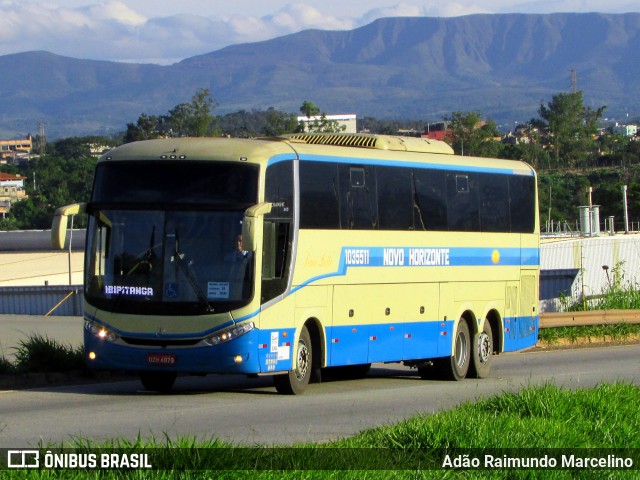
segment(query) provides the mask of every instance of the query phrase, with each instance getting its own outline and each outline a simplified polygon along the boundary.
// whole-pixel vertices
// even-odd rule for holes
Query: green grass
[[[27,478],[64,479],[104,478],[213,479],[242,479],[247,478],[270,479],[432,479],[449,478],[518,479],[639,478],[640,471],[583,469],[575,470],[520,470],[488,469],[458,470],[441,468],[447,452],[453,456],[465,454],[482,459],[487,452],[498,457],[504,454],[514,457],[540,457],[544,455],[605,455],[612,452],[580,449],[635,449],[614,452],[619,456],[632,456],[637,469],[640,462],[640,387],[627,384],[607,384],[591,389],[572,391],[550,385],[526,388],[518,393],[508,392],[432,415],[420,415],[395,425],[366,430],[356,436],[320,445],[306,444],[288,448],[239,447],[214,439],[199,441],[194,439],[131,441],[118,440],[101,445],[77,438],[72,446],[79,452],[104,452],[103,448],[114,448],[121,452],[148,451],[152,464],[160,470],[149,471],[139,470],[129,472],[56,470],[44,471],[10,471],[0,472],[8,480]],[[42,446],[43,450],[57,446]]]
[[[25,340],[21,340],[15,354],[15,361],[13,366],[16,372],[62,372],[74,370],[82,370],[85,368],[84,359],[84,351],[82,347],[75,348],[69,345],[62,344],[57,341],[38,334],[33,334]],[[8,363],[5,358],[4,363]]]
[[[640,309],[640,287],[636,284],[625,280],[624,275],[624,262],[620,262],[611,270],[611,274],[607,272],[608,284],[603,290],[600,295],[585,302],[576,302],[570,297],[560,295],[561,311],[603,310],[622,309]]]
[[[539,341],[552,345],[557,344],[562,339],[567,339],[572,343],[576,343],[580,340],[587,339],[588,342],[598,342],[604,339],[615,341],[622,341],[627,340],[634,336],[640,335],[640,324],[630,324],[623,323],[619,324],[565,327],[539,329]]]
[[[617,310],[640,309],[640,290],[638,286],[624,280],[622,261],[614,267],[609,275],[609,285],[595,298],[591,299],[585,303],[575,302],[570,297],[560,296],[561,311],[606,310]],[[623,323],[614,325],[601,325],[553,328],[539,330],[539,340],[550,345],[557,344],[562,339],[566,339],[575,344],[580,340],[586,339],[590,342],[598,342],[606,338],[615,341],[621,341],[640,334],[640,324],[627,324]]]
[[[3,356],[1,356],[0,359],[0,374],[10,374],[15,373],[15,365],[13,364],[7,359]]]

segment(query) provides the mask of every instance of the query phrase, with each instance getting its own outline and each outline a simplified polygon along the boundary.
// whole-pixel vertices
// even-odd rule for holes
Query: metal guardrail
[[[0,314],[39,315],[79,316],[83,315],[83,285],[68,285],[66,286],[8,287],[0,287]]]
[[[574,326],[589,326],[609,324],[619,324],[623,323],[632,324],[640,324],[640,310],[594,310],[590,311],[566,312],[548,312],[540,314],[539,328],[552,328]]]

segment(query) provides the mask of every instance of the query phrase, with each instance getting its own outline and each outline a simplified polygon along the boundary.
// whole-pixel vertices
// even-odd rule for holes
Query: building
[[[614,133],[628,137],[632,137],[636,136],[638,132],[637,125],[631,124],[622,125],[617,123],[613,128]]]
[[[27,178],[16,174],[11,174],[0,172],[0,218],[4,218],[9,211],[12,205],[18,201],[28,198],[25,192],[24,185],[24,181]]]
[[[327,121],[333,121],[338,122],[339,127],[344,127],[343,132],[348,133],[357,133],[356,120],[356,114],[342,114],[340,115],[321,115],[309,117],[305,116],[298,116],[297,119],[298,123],[312,124],[315,122],[321,123],[323,119]]]
[[[453,131],[450,127],[450,122],[447,121],[443,122],[431,123],[427,125],[427,131],[422,134],[422,138],[425,138],[433,140],[443,141],[451,143],[453,139]]]
[[[29,134],[25,139],[11,140],[0,140],[0,163],[6,163],[11,160],[15,162],[20,156],[27,156],[31,153],[33,146],[33,142],[32,138]]]

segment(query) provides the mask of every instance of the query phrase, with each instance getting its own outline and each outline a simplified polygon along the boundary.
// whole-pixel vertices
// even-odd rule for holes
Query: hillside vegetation
[[[329,112],[388,118],[425,118],[434,122],[450,112],[480,110],[499,124],[523,123],[534,114],[539,100],[570,87],[570,70],[576,70],[578,85],[593,106],[608,105],[610,117],[623,118],[635,106],[629,99],[640,95],[640,55],[636,54],[640,35],[640,14],[561,13],[478,15],[448,18],[385,18],[351,31],[309,30],[262,42],[236,45],[187,59],[169,66],[131,64],[68,58],[46,52],[29,52],[0,56],[0,71],[11,73],[0,77],[0,98],[3,116],[0,125],[0,137],[8,138],[36,131],[39,123],[45,121],[50,138],[93,134],[110,135],[121,128],[122,118],[132,118],[142,111],[157,115],[177,104],[186,92],[207,87],[221,104],[222,113],[273,107],[286,112],[295,112],[302,98],[313,98]]]

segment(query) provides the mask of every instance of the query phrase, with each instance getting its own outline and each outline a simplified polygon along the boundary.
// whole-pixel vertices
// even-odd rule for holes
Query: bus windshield
[[[89,303],[106,311],[142,314],[172,315],[181,314],[193,315],[227,311],[247,304],[253,296],[254,259],[252,253],[242,250],[241,233],[244,210],[257,201],[257,169],[233,164],[200,163],[153,166],[153,175],[146,168],[144,176],[136,163],[130,170],[125,163],[115,164],[114,171],[107,164],[98,169],[89,214],[85,279],[86,298]],[[174,183],[188,178],[183,170],[181,176],[174,173],[180,169],[190,170],[191,176],[190,188]],[[236,191],[229,191],[229,184],[238,183]]]

